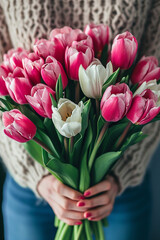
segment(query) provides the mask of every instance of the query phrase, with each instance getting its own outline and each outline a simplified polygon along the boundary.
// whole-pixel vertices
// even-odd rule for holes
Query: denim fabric
[[[52,210],[46,202],[42,200],[38,200],[34,195],[29,189],[25,189],[19,186],[8,174],[4,185],[3,198],[3,211],[5,234],[5,240],[53,240],[56,229],[54,227],[54,215]],[[136,187],[130,188],[125,191],[121,196],[116,199],[114,208],[111,214],[108,219],[109,223],[109,227],[104,229],[105,231],[105,236],[107,240],[148,240],[149,231],[150,223],[151,203],[149,177],[148,172],[142,184]]]

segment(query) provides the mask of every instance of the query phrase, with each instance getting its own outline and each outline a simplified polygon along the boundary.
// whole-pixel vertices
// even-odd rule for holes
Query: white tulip
[[[140,85],[140,86],[135,92],[133,96],[133,97],[142,93],[145,89],[149,89],[156,95],[157,95],[158,98],[157,105],[160,106],[160,84],[157,84],[157,80],[150,80],[152,81],[144,82]]]
[[[101,97],[102,95],[102,87],[103,85],[113,72],[113,69],[112,64],[110,61],[106,66],[106,68],[101,64],[99,60],[95,60],[87,67],[86,71],[81,64],[79,71],[79,82],[82,90],[85,96],[89,97],[87,98],[92,98],[97,99]]]
[[[82,100],[78,105],[73,102],[69,100],[64,98],[60,98],[58,104],[58,108],[56,108],[52,106],[52,120],[55,126],[60,133],[62,135],[68,138],[72,138],[70,137],[77,135],[80,131],[81,133],[81,115],[84,106]]]

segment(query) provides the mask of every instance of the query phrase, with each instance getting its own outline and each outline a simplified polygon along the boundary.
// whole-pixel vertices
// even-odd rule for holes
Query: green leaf
[[[120,69],[119,67],[106,81],[103,85],[102,90],[102,96],[103,94],[107,88],[108,87],[111,85],[114,85],[116,82],[119,75]]]
[[[123,77],[120,82],[121,83],[126,83],[128,86],[129,80],[129,75],[128,75],[124,77]]]
[[[2,98],[0,98],[0,102],[6,107],[6,110],[7,111],[9,111],[15,108],[15,106],[13,106],[6,100]],[[3,109],[5,109],[5,108],[1,107]]]
[[[103,49],[102,52],[100,60],[104,67],[105,66],[106,66],[108,55],[108,44],[106,44]]]
[[[54,98],[52,94],[50,92],[50,96],[52,104],[54,107],[57,107],[57,103]]]
[[[97,138],[99,135],[101,130],[105,123],[106,122],[102,116],[103,115],[100,115],[97,122]]]
[[[138,83],[136,84],[134,84],[131,88],[132,93],[134,94],[138,87]]]
[[[55,148],[55,147],[48,135],[46,133],[39,129],[38,128],[35,136],[36,137],[44,143],[50,150],[54,156],[55,157],[60,158],[60,156],[56,149]]]
[[[84,103],[84,106],[82,114],[82,129],[80,133],[83,137],[84,134],[86,129],[87,129],[88,125],[89,112],[91,107],[91,103],[90,99]]]
[[[78,182],[79,178],[78,169],[73,166],[70,164],[64,163],[62,162],[58,159],[49,155],[48,154],[44,149],[43,152],[43,160],[44,164],[50,172],[52,174],[58,178],[61,181],[65,184],[75,189],[78,189]]]
[[[92,181],[93,185],[99,183],[101,181],[111,168],[114,163],[119,159],[121,155],[121,151],[117,151],[119,152],[109,152],[104,154],[100,156],[96,159],[92,168]]]
[[[19,107],[19,109],[22,113],[23,114],[27,117],[39,128],[43,130],[44,130],[43,120],[42,120],[43,118],[38,115],[35,111],[31,109],[29,105],[19,105],[18,109]]]
[[[60,74],[56,84],[56,98],[57,102],[58,102],[60,98],[63,98],[63,88],[61,74]]]
[[[143,140],[143,139],[147,137],[148,136],[142,133],[144,132],[137,132],[135,133],[134,133],[126,139],[125,143],[123,144],[120,150],[123,152],[130,146],[135,144]]]
[[[47,118],[45,118],[44,121],[44,126],[46,127],[47,133],[51,140],[54,145],[54,146],[58,153],[62,152],[61,151],[61,143],[59,139],[59,137],[56,130],[54,125],[51,119]]]
[[[45,165],[43,165],[42,152],[42,147],[34,141],[32,140],[29,141],[25,143],[23,143],[24,148],[25,148],[32,158],[33,158],[39,163],[43,166]]]
[[[128,122],[123,122],[123,123],[111,126],[112,127],[109,127],[107,132],[104,137],[103,141],[98,151],[99,154],[101,154],[108,151],[115,151],[114,147],[117,140],[121,135],[128,124]]]
[[[80,133],[76,136],[74,138],[74,147],[72,153],[70,155],[70,159],[72,163],[73,161],[73,163],[76,167],[79,161],[81,148],[83,140],[83,137],[88,126],[89,113],[91,105],[91,101],[89,100],[86,102],[85,102],[82,114],[82,129]],[[73,160],[74,158],[74,162]]]
[[[91,124],[89,123],[86,135],[85,141],[83,145],[84,146],[82,152],[81,156],[82,156],[80,167],[80,182],[79,189],[82,193],[89,188],[90,184],[90,176],[88,168],[88,164],[87,159],[89,147],[92,141],[92,131]]]

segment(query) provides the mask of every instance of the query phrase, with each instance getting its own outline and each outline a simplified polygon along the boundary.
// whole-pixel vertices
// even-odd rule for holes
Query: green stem
[[[52,155],[53,155],[52,151],[43,143],[45,142],[43,142],[39,139],[36,137],[34,137],[33,140],[38,144],[49,153]]]
[[[100,108],[99,99],[95,99],[96,105],[96,109],[97,119],[99,117],[100,113]]]
[[[57,227],[59,226],[60,221],[56,215],[55,214],[54,226]]]
[[[75,91],[75,103],[78,104],[79,103],[80,95],[80,86],[79,81],[76,82]]]
[[[92,233],[90,223],[86,218],[84,221],[85,226],[86,238],[87,236],[86,240],[92,240]]]
[[[53,240],[59,240],[59,238],[63,229],[63,228],[65,225],[65,223],[61,221],[60,221],[58,229],[56,233],[55,239]]]
[[[121,145],[129,130],[132,124],[133,123],[129,122],[122,134],[119,139],[116,145],[116,150],[118,150],[118,149]]]
[[[74,238],[73,239],[75,240],[76,238],[79,226],[75,225],[74,224],[74,229],[73,234],[74,232]]]
[[[99,239],[101,240],[105,240],[103,229],[103,226],[101,221],[98,221],[97,223],[98,231]]]
[[[75,240],[79,240],[81,234],[83,229],[83,222],[79,227],[78,231],[75,237]]]
[[[68,155],[68,141],[66,137],[64,137],[64,146],[67,157]]]
[[[101,131],[98,138],[96,143],[94,147],[91,155],[89,159],[89,164],[88,162],[89,166],[89,170],[90,172],[94,161],[94,159],[95,157],[98,149],[103,139],[103,137],[108,127],[109,123],[110,122],[106,122]]]

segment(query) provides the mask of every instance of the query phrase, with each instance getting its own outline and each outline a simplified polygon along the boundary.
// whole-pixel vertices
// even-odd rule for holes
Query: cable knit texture
[[[127,30],[131,32],[138,40],[141,51],[139,51],[139,58],[143,55],[155,55],[160,60],[160,1],[158,0],[96,0],[38,0],[1,0],[0,5],[0,61],[2,58],[3,53],[11,47],[23,47],[30,50],[36,38],[47,37],[50,31],[56,27],[63,27],[65,24],[74,28],[79,28],[83,29],[86,24],[91,22],[108,24],[110,28],[110,36],[111,42],[117,34]],[[121,189],[120,194],[129,186],[134,186],[139,184],[142,180],[150,158],[158,143],[160,138],[160,123],[153,123],[145,127],[144,132],[149,134],[149,137],[139,144],[132,146],[116,164],[113,171],[119,181]],[[36,188],[37,184],[42,177],[48,173],[45,169],[28,156],[22,145],[6,137],[2,132],[2,122],[0,128],[0,149],[1,155],[5,164],[16,181],[22,186],[31,188],[38,197]]]

